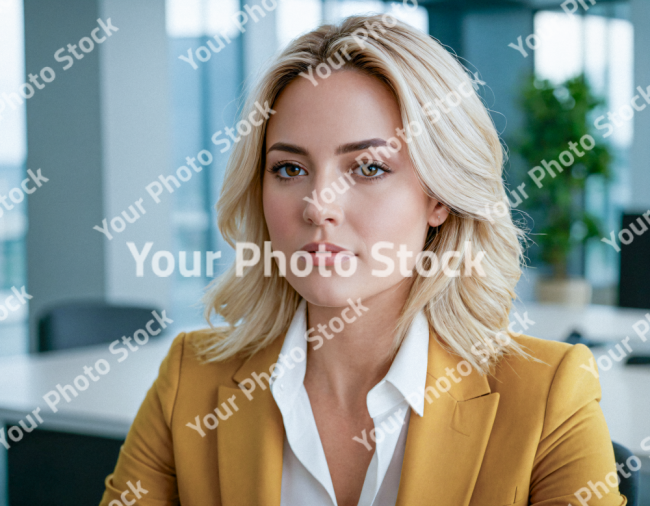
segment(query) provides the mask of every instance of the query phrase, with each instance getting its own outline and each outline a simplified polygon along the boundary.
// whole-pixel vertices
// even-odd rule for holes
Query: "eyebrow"
[[[357,151],[361,151],[373,147],[382,146],[386,146],[386,141],[379,138],[374,138],[346,144],[338,146],[334,154],[339,155]],[[274,143],[268,150],[267,153],[275,150],[279,151],[283,151],[304,156],[308,156],[308,151],[300,146],[282,142]]]

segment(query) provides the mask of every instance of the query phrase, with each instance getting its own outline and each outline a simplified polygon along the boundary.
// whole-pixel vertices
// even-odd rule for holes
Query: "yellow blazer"
[[[436,383],[448,367],[455,370],[460,358],[445,351],[431,332],[429,349],[427,386],[433,386],[440,396],[428,395],[432,402],[425,402],[424,417],[411,414],[397,502],[398,506],[496,506],[538,504],[546,506],[580,505],[574,494],[591,483],[598,487],[588,502],[589,506],[626,504],[626,498],[605,481],[608,474],[616,471],[610,435],[598,402],[601,396],[599,380],[580,364],[588,365],[592,355],[587,347],[521,336],[515,339],[544,364],[512,356],[502,358],[493,377],[482,376],[474,371],[444,393],[445,382]],[[191,344],[204,330],[177,336],[161,366],[159,375],[145,398],[121,450],[114,473],[108,476],[101,506],[127,505],[137,498],[136,506],[181,504],[185,506],[280,506],[284,431],[282,418],[268,387],[257,387],[249,401],[237,384],[256,374],[266,373],[278,357],[283,341],[281,337],[246,361],[237,358],[226,362],[203,364],[198,361]],[[202,423],[205,437],[190,427],[233,397],[238,410],[211,431]]]

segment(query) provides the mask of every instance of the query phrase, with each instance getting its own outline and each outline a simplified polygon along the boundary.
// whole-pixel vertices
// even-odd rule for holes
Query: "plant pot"
[[[538,302],[562,304],[577,307],[585,306],[591,302],[592,292],[592,288],[589,282],[582,278],[557,279],[553,278],[543,278],[538,280],[536,287],[536,294]]]

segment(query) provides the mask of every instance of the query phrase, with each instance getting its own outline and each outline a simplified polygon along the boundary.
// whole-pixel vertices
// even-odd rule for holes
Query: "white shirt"
[[[410,414],[409,405],[419,416],[423,416],[424,398],[421,394],[424,390],[426,382],[429,338],[429,327],[425,316],[421,311],[414,320],[386,376],[370,390],[367,396],[367,407],[375,426],[376,449],[367,471],[358,506],[394,506],[396,502]],[[308,504],[312,506],[336,506],[337,502],[328,466],[304,383],[306,360],[296,361],[285,358],[295,367],[283,367],[284,371],[271,385],[271,392],[282,414],[285,432],[281,496],[281,506],[292,506]],[[284,341],[281,354],[286,357],[293,349],[293,357],[305,357],[307,351],[306,330],[306,302],[303,298],[298,307]],[[359,440],[373,444],[369,434],[358,434]],[[325,338],[323,346],[329,345]]]

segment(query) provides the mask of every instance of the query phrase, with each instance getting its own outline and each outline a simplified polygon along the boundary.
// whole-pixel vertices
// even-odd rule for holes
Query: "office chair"
[[[72,302],[59,305],[45,312],[38,321],[38,352],[67,349],[104,343],[109,343],[124,336],[132,336],[136,330],[145,328],[146,323],[153,318],[152,312],[154,308],[135,307],[112,305],[99,302]]]
[[[621,471],[618,471],[618,475],[620,480],[619,487],[619,492],[627,497],[627,506],[638,506],[639,474],[639,470],[633,471],[630,468],[627,463],[628,459],[633,456],[633,453],[627,448],[613,441],[615,459],[617,463],[623,466],[623,470],[629,477],[624,476]]]
[[[564,341],[572,345],[577,344],[583,344],[590,348],[603,347],[606,343],[602,342],[594,341],[588,339],[581,334],[578,330],[574,329]]]
[[[37,428],[7,452],[7,480],[8,504],[12,506],[50,506],[54,505],[77,506],[98,505],[104,490],[104,480],[114,469],[124,440],[53,431]]]

